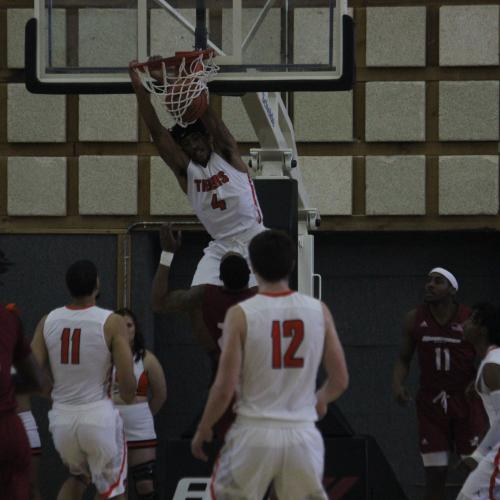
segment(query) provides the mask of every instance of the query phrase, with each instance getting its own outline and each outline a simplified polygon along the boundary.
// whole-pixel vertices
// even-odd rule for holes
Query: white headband
[[[436,267],[431,270],[428,274],[430,275],[432,273],[437,273],[441,275],[447,279],[455,290],[458,291],[458,282],[454,275],[450,272],[445,269],[440,267]]]

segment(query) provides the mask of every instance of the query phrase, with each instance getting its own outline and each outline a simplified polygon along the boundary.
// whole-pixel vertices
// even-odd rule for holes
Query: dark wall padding
[[[498,302],[498,284],[500,276],[500,236],[496,233],[339,233],[317,233],[315,240],[315,270],[323,275],[323,299],[331,308],[345,350],[350,373],[350,387],[337,404],[355,433],[374,436],[410,499],[422,498],[423,473],[418,452],[414,406],[403,410],[393,402],[390,389],[392,368],[401,336],[403,315],[421,301],[424,277],[433,266],[446,267],[455,274],[460,284],[458,299],[469,304],[485,299]],[[166,471],[165,446],[167,439],[179,438],[186,433],[203,408],[211,377],[208,359],[192,337],[187,319],[181,315],[153,316],[149,307],[151,280],[159,258],[159,245],[156,232],[139,232],[132,236],[132,307],[138,313],[149,347],[154,347],[167,375],[169,398],[156,421],[160,439],[159,470]],[[75,259],[88,258],[95,261],[101,273],[102,289],[100,302],[103,307],[115,308],[116,288],[116,237],[108,235],[0,235],[0,247],[17,266],[1,277],[0,302],[17,302],[22,310],[26,331],[29,336],[42,315],[67,301],[63,272]],[[54,451],[47,430],[48,403],[34,397],[33,405],[44,443],[41,472],[43,498],[54,498],[65,472]],[[175,256],[170,284],[171,288],[188,287],[196,265],[208,240],[207,234],[199,232],[185,232],[181,251]],[[416,385],[417,371],[413,365],[409,383],[413,393]],[[160,490],[163,479],[160,473]]]

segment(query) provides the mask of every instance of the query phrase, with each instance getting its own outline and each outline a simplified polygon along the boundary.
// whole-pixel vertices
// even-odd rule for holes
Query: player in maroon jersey
[[[465,394],[475,376],[475,352],[473,346],[463,338],[463,324],[472,311],[466,306],[455,302],[458,285],[456,278],[446,269],[434,268],[429,272],[424,290],[424,303],[406,314],[403,340],[393,372],[393,394],[398,404],[405,405],[412,399],[404,384],[408,375],[413,355],[417,351],[420,375],[419,388],[416,400],[420,447],[426,476],[426,500],[442,500],[446,498],[445,487],[450,451],[462,456],[469,455],[478,444],[485,430],[485,416],[481,401],[475,396]]]
[[[194,336],[210,357],[212,364],[212,371],[215,376],[220,351],[219,340],[221,336],[223,323],[226,312],[232,306],[254,295],[257,291],[257,287],[248,288],[250,272],[247,262],[241,255],[234,252],[229,252],[222,257],[220,265],[220,276],[223,286],[209,284],[199,285],[187,289],[169,290],[168,285],[169,271],[174,252],[179,249],[181,242],[181,234],[174,235],[171,224],[164,224],[160,230],[160,240],[163,252],[152,285],[152,310],[157,313],[186,312],[190,315]],[[224,434],[233,419],[231,407],[219,421],[215,431],[220,437]]]
[[[23,335],[21,323],[12,304],[6,306],[0,304],[0,455],[0,474],[1,496],[6,499],[28,500],[30,487],[30,459],[31,451],[27,435],[21,420],[17,415],[15,393],[24,394],[41,390],[46,390],[49,383],[31,352],[29,344]],[[4,273],[11,264],[0,250],[0,274]],[[11,369],[14,365],[17,374],[11,375]]]

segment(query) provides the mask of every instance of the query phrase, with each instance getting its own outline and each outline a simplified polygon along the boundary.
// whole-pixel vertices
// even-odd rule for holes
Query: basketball
[[[166,89],[165,96],[165,105],[168,111],[173,115],[175,119],[187,123],[192,123],[202,116],[206,110],[208,105],[208,91],[205,87],[200,93],[200,79],[193,75],[193,77],[184,77],[180,76],[175,82]],[[193,74],[203,70],[203,65],[197,61],[193,61],[189,72]]]

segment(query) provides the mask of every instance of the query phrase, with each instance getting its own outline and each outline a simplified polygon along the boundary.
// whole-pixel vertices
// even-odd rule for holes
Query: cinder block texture
[[[323,64],[328,62],[329,50],[329,8],[316,8],[294,9],[294,64]]]
[[[371,215],[425,215],[425,156],[367,156],[366,161],[366,214]]]
[[[368,82],[366,86],[366,141],[425,141],[425,82]]]
[[[79,212],[83,215],[137,215],[137,202],[138,174],[137,157],[129,156],[81,156],[79,160]]]
[[[150,211],[151,215],[191,215],[194,213],[185,193],[181,189],[174,175],[171,170],[160,157],[151,157],[150,191],[151,195],[150,202]]]
[[[311,207],[318,208],[322,215],[352,215],[352,157],[342,157],[299,157],[299,163],[306,192],[308,194]]]
[[[242,142],[257,142],[257,137],[242,101],[240,97],[222,97],[222,117],[226,125],[237,141]]]
[[[102,8],[96,9],[88,8],[79,10],[79,38],[78,57],[80,66],[99,67],[128,67],[128,62],[137,56],[137,9],[110,9]]]
[[[440,43],[440,66],[472,66],[499,65],[499,5],[470,5],[468,6],[441,6],[440,11],[440,31],[439,35]]]
[[[294,124],[296,139],[300,141],[353,141],[353,93],[349,92],[324,92],[320,93],[306,92],[294,92]]]
[[[79,139],[83,141],[128,141],[135,142],[138,140],[137,129],[137,106],[135,95],[79,95]]]
[[[8,142],[66,142],[66,103],[64,95],[49,95],[33,94],[28,92],[24,84],[8,84],[7,120],[8,136]]]
[[[66,158],[58,157],[9,157],[8,162],[8,183],[7,187],[8,195],[8,216],[66,216]]]
[[[24,68],[25,46],[25,28],[27,21],[33,17],[33,9],[7,9],[7,63],[9,68]],[[61,66],[65,65],[65,11],[62,9],[53,9],[52,26],[53,33],[52,58],[53,65],[57,66]]]
[[[499,140],[499,81],[469,81],[467,82],[440,82],[439,87],[439,138],[444,141],[455,140]]]
[[[151,31],[150,36],[151,50],[151,54],[167,57],[172,55],[177,51],[182,51],[191,50],[194,39],[192,33],[178,21],[171,16],[165,9],[151,9],[150,14],[150,23]],[[180,14],[195,26],[196,20],[195,9],[177,9]]]
[[[499,206],[498,156],[444,156],[439,159],[439,211],[441,215],[475,215],[484,214],[497,215]]]
[[[378,67],[396,67],[401,66],[424,67],[426,54],[426,7],[368,7],[367,12],[366,57],[367,66]]]
[[[281,16],[280,9],[276,8],[271,8],[267,13],[255,36],[244,48],[242,56],[244,64],[281,64]],[[223,9],[222,30],[222,48],[226,54],[233,54],[233,21],[232,17],[233,13],[232,9]],[[262,8],[246,8],[243,10],[242,27],[242,42],[253,26],[258,16],[262,12]]]

